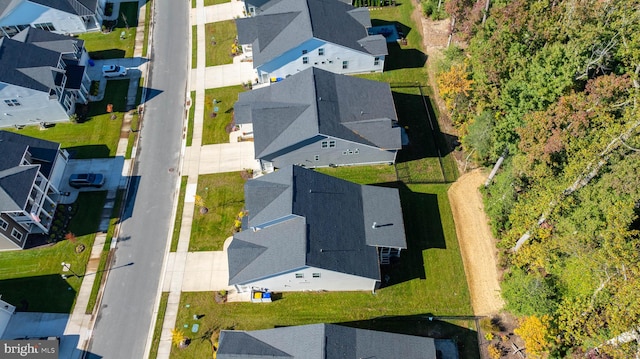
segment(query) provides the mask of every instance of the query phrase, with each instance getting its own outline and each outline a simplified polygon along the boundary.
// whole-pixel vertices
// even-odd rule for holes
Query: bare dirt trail
[[[487,177],[479,168],[461,176],[449,189],[448,194],[454,218],[456,230],[470,293],[473,310],[475,315],[490,315],[497,314],[505,305],[500,293],[499,276],[497,268],[495,241],[491,233],[488,219],[485,213],[481,195],[478,189],[483,184]],[[414,1],[415,10],[412,16],[423,36],[423,47],[427,57],[427,68],[430,86],[436,90],[436,64],[442,57],[448,41],[450,25],[449,19],[437,21],[433,21],[424,17],[419,1]],[[436,94],[433,99],[440,110],[438,121],[441,131],[457,137],[457,133],[447,116],[443,101]],[[460,152],[459,156],[455,156],[460,167],[464,167]]]
[[[491,233],[479,188],[485,181],[487,177],[479,168],[463,175],[450,187],[448,194],[454,218],[456,230],[468,283],[475,315],[490,315],[498,313],[504,307],[504,302],[500,294],[496,257],[495,241]]]

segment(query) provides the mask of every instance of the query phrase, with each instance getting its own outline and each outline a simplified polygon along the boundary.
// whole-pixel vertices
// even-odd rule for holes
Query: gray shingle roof
[[[262,7],[264,11],[251,18],[237,19],[238,39],[241,44],[253,44],[253,54],[254,68],[272,60],[291,49],[310,39],[314,38],[346,47],[356,51],[368,53],[374,56],[381,56],[387,54],[386,40],[380,35],[369,36],[366,26],[371,24],[366,19],[369,15],[361,10],[357,10],[351,5],[339,0],[276,0],[268,3]],[[366,39],[366,47],[361,41]]]
[[[0,153],[3,153],[0,157],[0,171],[19,166],[27,148],[31,154],[32,160],[41,165],[41,173],[48,178],[51,170],[51,165],[55,160],[60,146],[58,143],[31,137],[7,131],[0,131]]]
[[[55,74],[60,57],[60,53],[37,46],[6,38],[0,38],[0,82],[4,82],[10,84],[40,91],[47,92],[55,86]]]
[[[69,13],[79,15],[79,16],[94,15],[97,7],[97,0],[29,0],[29,1],[45,6],[63,11]]]
[[[298,269],[305,265],[379,280],[380,274],[377,249],[373,246],[393,244],[397,247],[406,248],[404,228],[397,189],[387,188],[369,188],[296,166],[289,166],[273,173],[248,181],[245,185],[245,203],[249,214],[248,227],[236,234],[228,249],[230,284],[246,283],[263,277]],[[378,221],[386,226],[372,229],[369,222]],[[379,199],[363,198],[375,194]]]
[[[35,45],[43,48],[65,54],[76,52],[76,47],[81,49],[84,45],[84,41],[74,37],[58,34],[43,30],[31,27],[28,27],[12,37],[13,40]]]
[[[0,0],[0,17],[4,16],[6,14],[12,10],[17,5],[23,1],[21,0]]]
[[[235,107],[235,118],[238,123],[253,123],[255,152],[257,158],[262,158],[319,135],[329,136],[384,149],[401,149],[401,128],[394,127],[397,117],[389,84],[344,75],[340,75],[316,68],[309,68],[278,83],[248,92],[241,93]]]
[[[280,355],[273,357],[288,357],[296,359],[346,359],[379,358],[426,359],[436,359],[435,339],[429,338],[361,329],[331,324],[313,324],[308,325],[251,331],[222,331],[220,336],[219,347],[217,355],[218,359],[246,359],[269,358],[276,350],[289,356]]]
[[[38,165],[33,166],[19,166],[0,171],[0,211],[16,211],[23,210],[25,207],[38,170]]]

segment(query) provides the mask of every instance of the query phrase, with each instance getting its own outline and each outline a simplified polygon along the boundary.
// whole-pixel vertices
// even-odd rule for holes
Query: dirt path
[[[487,315],[494,314],[500,311],[504,305],[500,292],[496,262],[496,256],[495,241],[492,236],[488,223],[488,219],[484,211],[481,195],[478,189],[483,184],[487,177],[479,168],[460,177],[450,188],[448,193],[455,222],[456,231],[469,287],[473,309],[475,315]]]

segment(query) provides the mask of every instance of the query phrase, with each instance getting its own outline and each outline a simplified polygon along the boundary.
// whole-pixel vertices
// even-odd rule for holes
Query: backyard
[[[40,247],[18,251],[4,252],[0,258],[0,291],[3,300],[15,305],[18,311],[66,313],[70,313],[73,307],[76,294],[80,287],[100,219],[103,204],[106,196],[106,192],[88,192],[80,194],[71,211],[73,215],[67,230],[76,236],[73,240],[65,239],[54,244],[47,244]],[[66,280],[61,277],[62,271],[62,262],[68,263],[73,272],[65,272],[68,276]],[[86,247],[81,253],[76,253],[76,247],[81,244]],[[74,276],[74,272],[81,276]]]

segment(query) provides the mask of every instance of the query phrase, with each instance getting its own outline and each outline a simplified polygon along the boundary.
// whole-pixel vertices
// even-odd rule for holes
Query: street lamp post
[[[63,262],[60,264],[74,275],[74,276],[79,278],[80,277],[77,273],[72,270],[70,264],[65,262]],[[63,279],[67,279],[65,278],[69,277],[63,274],[62,274]]]

